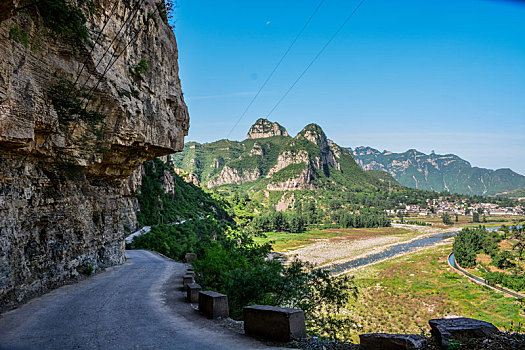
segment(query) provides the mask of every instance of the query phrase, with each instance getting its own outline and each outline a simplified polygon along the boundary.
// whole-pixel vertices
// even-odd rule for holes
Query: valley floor
[[[520,324],[525,324],[525,304],[516,299],[471,282],[470,280],[454,271],[447,263],[447,258],[452,249],[452,244],[448,242],[426,249],[353,271],[360,292],[357,301],[349,306],[346,311],[362,328],[351,336],[355,340],[358,333],[380,332],[397,333],[425,333],[429,332],[428,319],[451,316],[470,317],[490,322],[502,330],[517,330]]]
[[[359,326],[352,334],[340,334],[342,338],[358,342],[358,334],[379,332],[396,333],[429,334],[428,319],[455,316],[469,317],[491,322],[502,330],[519,330],[519,324],[525,324],[525,303],[474,283],[467,278],[459,274],[448,265],[447,258],[452,250],[453,239],[451,238],[436,244],[346,272],[354,276],[359,289],[358,299],[347,307],[343,314],[350,317]],[[330,230],[300,234],[300,238],[283,237],[278,233],[269,234],[268,239],[277,239],[276,245],[288,259],[295,257],[328,267],[383,251],[394,245],[442,232],[459,230],[463,227],[446,227],[436,223],[433,227],[395,224],[390,228],[368,229]]]

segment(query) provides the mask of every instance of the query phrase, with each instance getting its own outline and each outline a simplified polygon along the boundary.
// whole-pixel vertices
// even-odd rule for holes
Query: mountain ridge
[[[240,185],[251,184],[257,188],[269,191],[313,190],[333,185],[341,186],[342,189],[358,186],[375,187],[383,184],[377,178],[361,169],[354,160],[349,150],[339,146],[329,139],[319,125],[312,123],[307,125],[294,137],[290,136],[280,124],[261,118],[251,127],[246,139],[242,141],[221,140],[205,144],[187,143],[183,152],[172,156],[175,166],[187,172],[193,173],[199,182],[209,188],[226,185]]]
[[[467,161],[454,154],[448,154],[442,155],[434,153],[426,154],[415,149],[410,149],[402,153],[396,153],[385,150],[382,152],[369,146],[361,146],[354,149],[348,147],[359,166],[365,170],[382,170],[387,172],[403,185],[412,188],[436,191],[446,191],[472,195],[496,195],[500,193],[517,189],[525,186],[525,176],[519,174],[508,168],[496,169],[496,170],[474,167]]]

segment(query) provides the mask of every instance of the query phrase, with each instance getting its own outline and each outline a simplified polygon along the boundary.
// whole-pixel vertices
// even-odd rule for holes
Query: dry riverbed
[[[389,234],[385,234],[385,229],[371,229],[358,233],[345,234],[345,230],[341,230],[341,235],[336,237],[312,240],[310,244],[305,245],[288,250],[280,251],[289,258],[297,257],[302,260],[326,267],[343,263],[377,253],[381,252],[393,245],[406,242],[444,232],[455,231],[459,229],[455,227],[449,228],[419,226],[413,225],[393,224]]]

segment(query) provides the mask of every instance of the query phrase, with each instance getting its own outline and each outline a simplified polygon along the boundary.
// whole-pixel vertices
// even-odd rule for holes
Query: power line
[[[349,15],[338,29],[321,49],[303,71],[289,88],[273,107],[267,115],[268,118],[276,109],[288,95],[295,86],[301,79],[315,62],[319,58],[329,45],[342,30],[349,21],[359,9],[363,4],[367,0],[361,0],[359,3]]]
[[[101,30],[99,31],[92,47],[90,51],[89,52],[87,57],[90,57],[94,50],[97,44],[99,39],[103,32],[109,22],[110,19],[114,14],[118,6],[120,0],[116,0],[112,9],[109,15],[106,19]],[[83,72],[87,62],[88,58],[85,59],[83,63],[81,68],[66,98],[67,99],[74,90],[75,87],[79,80],[82,73]],[[103,46],[100,43],[99,46]],[[89,77],[88,75],[88,79],[89,81]]]
[[[120,28],[118,32],[115,36],[95,67],[96,69],[108,51],[112,44],[116,39],[131,17],[134,17],[138,11],[145,0],[142,0],[139,5],[136,6],[136,10],[132,13]],[[136,39],[141,30],[139,29],[133,39],[129,41],[125,47],[119,54],[115,60],[111,62],[113,58],[110,58],[110,62],[97,82],[95,89],[99,84],[101,80],[122,54],[126,50],[130,43]],[[88,98],[84,108],[84,112],[87,107],[89,103],[92,96],[93,89],[92,88],[89,95],[88,93]],[[51,133],[49,133],[44,140],[40,147],[44,146],[51,135]],[[93,74],[90,74],[87,79],[83,86],[78,90],[81,91],[89,80],[89,77]],[[76,128],[78,124],[78,119],[73,126],[73,133]],[[68,97],[73,90],[74,85],[68,93]],[[156,6],[156,9],[153,14],[155,14],[158,10],[158,6]],[[131,29],[131,25],[127,27]],[[103,32],[101,30],[99,34]],[[29,153],[26,158],[29,157]],[[105,27],[107,23],[103,26]],[[80,77],[80,74],[77,76]]]
[[[262,85],[256,94],[252,99],[228,134],[226,138],[228,138],[246,114],[255,101],[267,84],[277,70],[299,38],[303,33],[309,24],[320,8],[326,0],[321,0],[320,2],[305,24],[295,38],[287,49],[271,72]]]
[[[71,88],[68,92],[66,98],[69,98],[75,87],[86,65],[89,56],[91,55],[97,44],[99,39],[108,23],[110,19],[114,14],[118,4],[120,0],[116,0],[114,5],[109,15],[106,19],[101,30],[99,31],[92,47],[86,58],[82,63],[82,67],[75,80]],[[38,0],[30,4],[17,9],[17,10],[21,10],[34,5],[39,13],[38,4],[42,1]],[[44,145],[50,137],[51,133],[46,136],[40,148]],[[24,161],[26,161],[30,154],[29,152]],[[100,43],[99,46],[103,46]]]
[[[133,11],[128,17],[120,28],[119,30],[105,50],[103,54],[95,66],[94,68],[95,72],[96,70],[104,58],[111,47],[131,18],[136,16],[136,15],[141,7],[145,2],[145,0],[141,0],[140,3],[138,3]],[[89,81],[90,75],[86,81],[79,90],[81,90],[86,86]],[[131,21],[128,29],[132,27]],[[156,6],[156,7],[158,11],[158,7]],[[111,58],[110,61],[111,63]]]
[[[131,18],[134,17],[145,0],[142,0],[139,5],[138,4],[133,12],[128,17],[120,27],[118,32],[105,50],[102,56],[97,63],[94,69],[95,71],[98,66],[109,50],[112,44],[116,39]],[[117,7],[119,1],[117,0],[114,5],[109,17],[106,20],[101,30],[98,34],[93,47],[89,53],[92,53],[100,36],[105,28],[109,22],[109,20],[114,13],[114,11]],[[68,92],[66,98],[69,98],[71,94],[74,90],[76,85],[87,62],[87,57],[83,64],[82,68],[70,90]],[[87,83],[88,83],[89,79],[93,74],[90,73],[82,87],[77,90],[79,91],[75,93],[75,97],[80,93]],[[44,139],[44,140],[40,146],[38,146],[42,148],[46,144],[52,134],[50,132]],[[89,102],[89,98],[84,109],[85,110]],[[104,45],[99,44],[100,47]],[[54,126],[60,122],[58,121]],[[29,157],[29,153],[26,158]],[[75,123],[74,130],[76,127]],[[105,70],[104,74],[107,72]],[[130,26],[127,27],[130,28]],[[98,88],[98,82],[97,85]]]
[[[94,92],[98,87],[100,83],[107,73],[118,60],[121,56],[127,49],[131,43],[135,42],[136,39],[142,30],[144,26],[143,24],[137,31],[133,37],[128,42],[125,46],[116,57],[115,59],[111,58],[109,63],[100,77],[97,81],[96,85],[91,89],[88,95],[86,103],[83,109],[85,111],[92,97]],[[156,6],[156,10],[151,14],[154,15],[159,11],[159,6]],[[73,126],[73,133],[78,123],[78,119]],[[146,25],[148,22],[146,20]]]

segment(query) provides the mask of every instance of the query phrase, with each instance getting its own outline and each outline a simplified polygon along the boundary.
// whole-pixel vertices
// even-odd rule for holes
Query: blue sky
[[[341,146],[355,147],[362,145],[399,152],[414,148],[424,152],[455,153],[477,166],[491,168],[508,167],[525,175],[525,33],[525,2],[480,0],[367,0],[269,119],[281,123],[293,136],[311,121],[319,124],[328,136]],[[178,40],[180,72],[183,90],[190,114],[190,131],[187,141],[210,142],[226,137],[250,101],[321,0],[236,0],[179,0],[175,15],[175,32]],[[243,140],[251,124],[258,118],[266,116],[279,99],[356,6],[359,0],[325,0],[315,17],[247,114],[231,134],[230,139]]]

